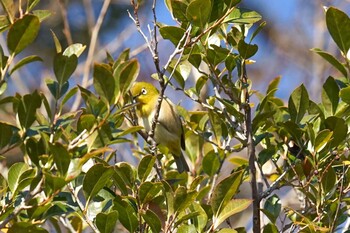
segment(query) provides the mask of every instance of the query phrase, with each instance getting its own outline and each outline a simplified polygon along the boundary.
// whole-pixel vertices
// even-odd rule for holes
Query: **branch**
[[[73,44],[73,40],[71,35],[70,28],[68,20],[66,7],[64,1],[65,0],[58,0],[58,1],[60,8],[63,22],[64,26],[63,32],[66,38],[68,45],[69,45]]]
[[[88,86],[89,76],[91,66],[93,58],[94,58],[94,54],[97,42],[99,32],[105,16],[111,1],[112,0],[104,0],[104,2],[100,12],[99,16],[95,25],[93,29],[92,30],[92,34],[91,36],[89,49],[87,57],[84,68],[82,84],[83,88]],[[73,111],[77,109],[81,101],[81,95],[77,95],[77,97],[74,102],[72,109]]]
[[[261,224],[260,221],[260,199],[258,187],[256,170],[255,161],[256,163],[255,146],[253,136],[252,128],[251,109],[250,105],[249,92],[247,88],[248,84],[248,80],[246,71],[245,62],[243,59],[242,64],[242,74],[241,78],[242,86],[242,90],[245,95],[245,101],[244,105],[245,117],[246,130],[247,142],[247,150],[249,161],[249,165],[251,176],[252,200],[253,198],[253,233],[260,233]]]

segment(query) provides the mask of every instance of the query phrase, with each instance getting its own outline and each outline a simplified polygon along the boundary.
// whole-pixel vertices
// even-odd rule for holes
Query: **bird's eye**
[[[143,95],[147,94],[147,91],[144,87],[143,89],[142,87],[141,92]]]

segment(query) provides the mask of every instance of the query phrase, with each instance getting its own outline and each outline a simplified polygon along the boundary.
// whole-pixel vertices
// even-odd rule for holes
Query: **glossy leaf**
[[[205,155],[202,162],[202,168],[204,172],[210,176],[213,176],[218,170],[220,166],[220,159],[218,154],[213,151],[211,151]]]
[[[325,176],[324,174],[321,184],[322,182],[323,194],[324,196],[328,196],[330,193],[335,191],[337,186],[335,185],[337,182],[337,176],[335,172],[333,167],[331,167],[325,172]]]
[[[248,199],[233,199],[223,206],[223,207],[219,214],[213,219],[214,225],[214,229],[215,229],[223,222],[228,218],[233,215],[242,211],[248,208],[249,205],[251,204],[252,200]]]
[[[98,229],[101,233],[112,233],[114,230],[118,217],[119,216],[117,211],[112,211],[108,213],[104,213],[102,212],[97,214],[96,219],[96,225]]]
[[[337,146],[345,140],[347,135],[348,130],[348,126],[347,125],[343,119],[337,117],[331,116],[325,120],[325,124],[326,128],[332,131],[333,131],[333,139],[331,143],[331,147],[333,147]]]
[[[162,184],[158,182],[145,182],[141,184],[139,188],[139,199],[140,203],[145,204],[153,200],[160,192],[162,188]]]
[[[109,182],[111,177],[113,173],[113,169],[109,167],[107,167],[102,164],[97,164],[95,165],[89,169],[85,176],[83,183],[83,189],[86,194],[87,198],[87,205],[91,199],[96,196],[99,191]]]
[[[210,201],[213,212],[216,216],[218,216],[222,210],[230,201],[232,197],[236,194],[240,185],[242,181],[243,174],[244,170],[240,170],[235,172],[234,172],[229,176],[221,181],[215,188]]]
[[[162,223],[161,222],[159,218],[154,212],[149,209],[148,208],[144,214],[142,214],[142,217],[145,221],[150,227],[153,233],[154,232],[161,232]]]
[[[60,143],[56,142],[56,143],[50,145],[50,151],[53,155],[53,158],[57,168],[61,175],[64,177],[66,176],[68,169],[70,164],[71,156],[65,147]]]
[[[247,59],[255,55],[258,50],[258,46],[256,44],[250,45],[252,44],[247,44],[244,40],[240,40],[238,44],[238,50],[240,55],[245,59]]]
[[[71,75],[72,75],[76,68],[78,63],[78,59],[76,55],[74,54],[70,56],[66,56],[60,53],[56,55],[54,59],[54,70],[55,76],[59,84],[61,85],[66,82],[67,82]]]
[[[185,187],[181,186],[176,189],[175,194],[174,203],[175,211],[181,212],[182,211],[189,207],[190,205],[195,199],[198,193],[195,191],[187,191]]]
[[[36,91],[31,94],[28,94],[22,97],[18,107],[18,115],[19,121],[22,127],[26,129],[30,127],[34,122],[36,119],[35,114],[36,116],[36,111],[41,105],[41,98],[38,92]]]
[[[10,70],[9,74],[11,75],[12,73],[20,68],[25,65],[36,61],[41,61],[42,63],[43,59],[38,56],[34,55],[33,55],[31,56],[26,57],[21,60]]]
[[[34,233],[32,232],[39,233],[48,233],[48,231],[43,228],[40,227],[29,222],[16,222],[8,229],[7,233],[19,233],[17,232],[25,233]]]
[[[338,106],[339,100],[339,88],[336,82],[333,77],[328,77],[328,79],[326,81],[323,86],[322,93],[322,103],[325,109],[325,111],[327,114],[328,115],[334,115],[336,112]]]
[[[226,17],[227,18],[223,21],[227,23],[246,24],[251,24],[255,23],[260,20],[262,18],[260,14],[255,11],[250,10],[248,9],[240,8],[236,8]]]
[[[7,44],[9,49],[12,53],[17,54],[19,53],[35,40],[39,31],[40,27],[40,23],[38,17],[34,15],[26,15],[22,17],[24,18],[19,19],[11,26],[9,31],[8,33]]]
[[[13,164],[9,169],[8,174],[8,186],[10,189],[12,193],[14,193],[19,185],[20,181],[20,178],[23,173],[29,169],[29,166],[26,164],[22,162],[21,162]]]
[[[311,50],[319,55],[327,61],[342,74],[346,77],[348,76],[347,73],[345,66],[341,63],[332,55],[326,52],[321,50],[322,49],[315,48],[313,49],[311,49]]]
[[[316,152],[320,152],[327,144],[330,140],[333,134],[334,133],[327,129],[319,132],[318,133],[316,137],[315,142],[314,148]]]
[[[338,9],[333,7],[329,7],[326,12],[326,22],[328,30],[334,41],[337,45],[340,50],[345,54],[347,53],[350,47],[350,30],[349,32],[350,24],[350,20],[349,16],[345,14],[345,13]]]
[[[307,91],[304,85],[302,83],[302,85],[295,89],[291,95],[288,102],[288,107],[292,122],[299,123],[302,119],[305,114],[306,113],[309,106],[309,96]]]
[[[138,61],[136,59],[132,59],[121,69],[119,78],[118,82],[121,93],[125,93],[130,89],[132,85],[136,80],[139,74],[140,69],[140,65]]]
[[[193,23],[193,25],[194,25],[203,29],[208,22],[210,17],[212,8],[212,4],[211,0],[193,0],[195,1],[191,1],[187,8],[186,12],[186,16],[189,21]]]
[[[126,229],[130,232],[135,232],[138,226],[138,219],[136,215],[135,209],[133,207],[131,202],[126,200],[124,200],[119,196],[117,196],[114,200],[113,202],[114,206],[113,208],[118,211],[119,215],[119,220]]]
[[[20,141],[19,130],[17,127],[6,122],[1,122],[0,120],[0,149],[4,148],[4,147],[12,145],[19,142]]]
[[[268,198],[264,204],[264,206],[263,210],[262,210],[272,223],[276,223],[277,220],[281,212],[282,208],[282,206],[280,198],[275,194]]]
[[[350,86],[348,87],[342,88],[340,91],[340,96],[343,101],[348,104],[350,104]]]
[[[264,228],[263,233],[278,233],[279,231],[277,227],[275,227],[277,226],[271,223],[268,223],[268,224],[264,226]]]
[[[165,39],[170,40],[176,47],[180,41],[185,33],[185,31],[183,28],[172,26],[164,26],[159,29],[159,31],[160,33],[164,40]]]
[[[93,77],[93,79],[94,87],[96,91],[100,96],[104,96],[109,102],[109,103],[113,103],[115,101],[113,101],[115,94],[115,81],[112,73],[108,66],[103,64],[94,64]]]
[[[71,56],[76,55],[74,56],[78,57],[82,54],[86,47],[86,46],[79,43],[75,43],[75,44],[70,45],[64,50],[63,55],[64,56],[70,57]]]
[[[156,157],[151,155],[146,155],[148,156],[144,156],[141,160],[138,167],[138,176],[141,181],[147,180],[146,179],[152,170],[156,160]]]
[[[16,9],[15,7],[14,0],[2,0],[0,1],[4,11],[6,12],[7,16],[11,22],[12,24],[15,18]]]
[[[207,213],[205,211],[199,203],[195,202],[194,201],[190,207],[189,207],[191,212],[197,212],[198,214],[198,215],[192,218],[193,223],[195,226],[198,232],[202,232],[206,225],[207,225],[208,219]]]

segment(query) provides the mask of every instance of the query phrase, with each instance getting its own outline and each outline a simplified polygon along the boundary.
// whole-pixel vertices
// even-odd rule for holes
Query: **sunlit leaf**
[[[306,113],[309,106],[309,96],[307,91],[304,85],[302,83],[302,85],[295,89],[291,95],[288,102],[288,107],[291,118],[295,123],[299,123],[302,119],[305,114]]]
[[[347,53],[350,47],[350,19],[348,15],[347,15],[342,11],[338,9],[333,7],[329,7],[326,12],[326,22],[328,30],[334,41],[337,45],[340,50],[345,54]]]
[[[208,22],[209,20],[212,8],[212,4],[211,0],[193,0],[195,1],[191,1],[187,8],[186,12],[186,16],[190,22],[192,22],[194,25],[203,29]]]
[[[19,53],[30,44],[34,41],[37,36],[38,33],[40,28],[40,24],[39,19],[37,16],[33,15],[26,15],[22,18],[17,20],[10,28],[8,34],[7,43],[8,47],[14,54],[18,54]]]
[[[34,55],[30,56],[24,58],[17,63],[9,72],[10,75],[15,71],[25,65],[29,63],[37,61],[41,61],[42,63],[43,59],[38,56]]]

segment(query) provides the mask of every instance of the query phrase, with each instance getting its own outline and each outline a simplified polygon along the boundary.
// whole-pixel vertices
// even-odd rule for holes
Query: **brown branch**
[[[242,91],[244,92],[245,96],[244,110],[245,114],[246,138],[247,136],[247,150],[249,161],[249,167],[251,175],[251,186],[252,190],[253,208],[253,233],[260,233],[261,228],[260,215],[260,196],[258,188],[256,169],[255,162],[256,162],[255,147],[253,136],[252,127],[252,123],[249,91],[247,90],[248,84],[248,79],[245,66],[245,62],[243,59],[242,64],[242,74],[241,78],[242,86]]]
[[[66,38],[68,45],[69,45],[73,44],[73,40],[72,37],[68,20],[66,7],[65,2],[64,0],[58,0],[58,1],[61,11],[62,18],[64,26],[63,32]]]

